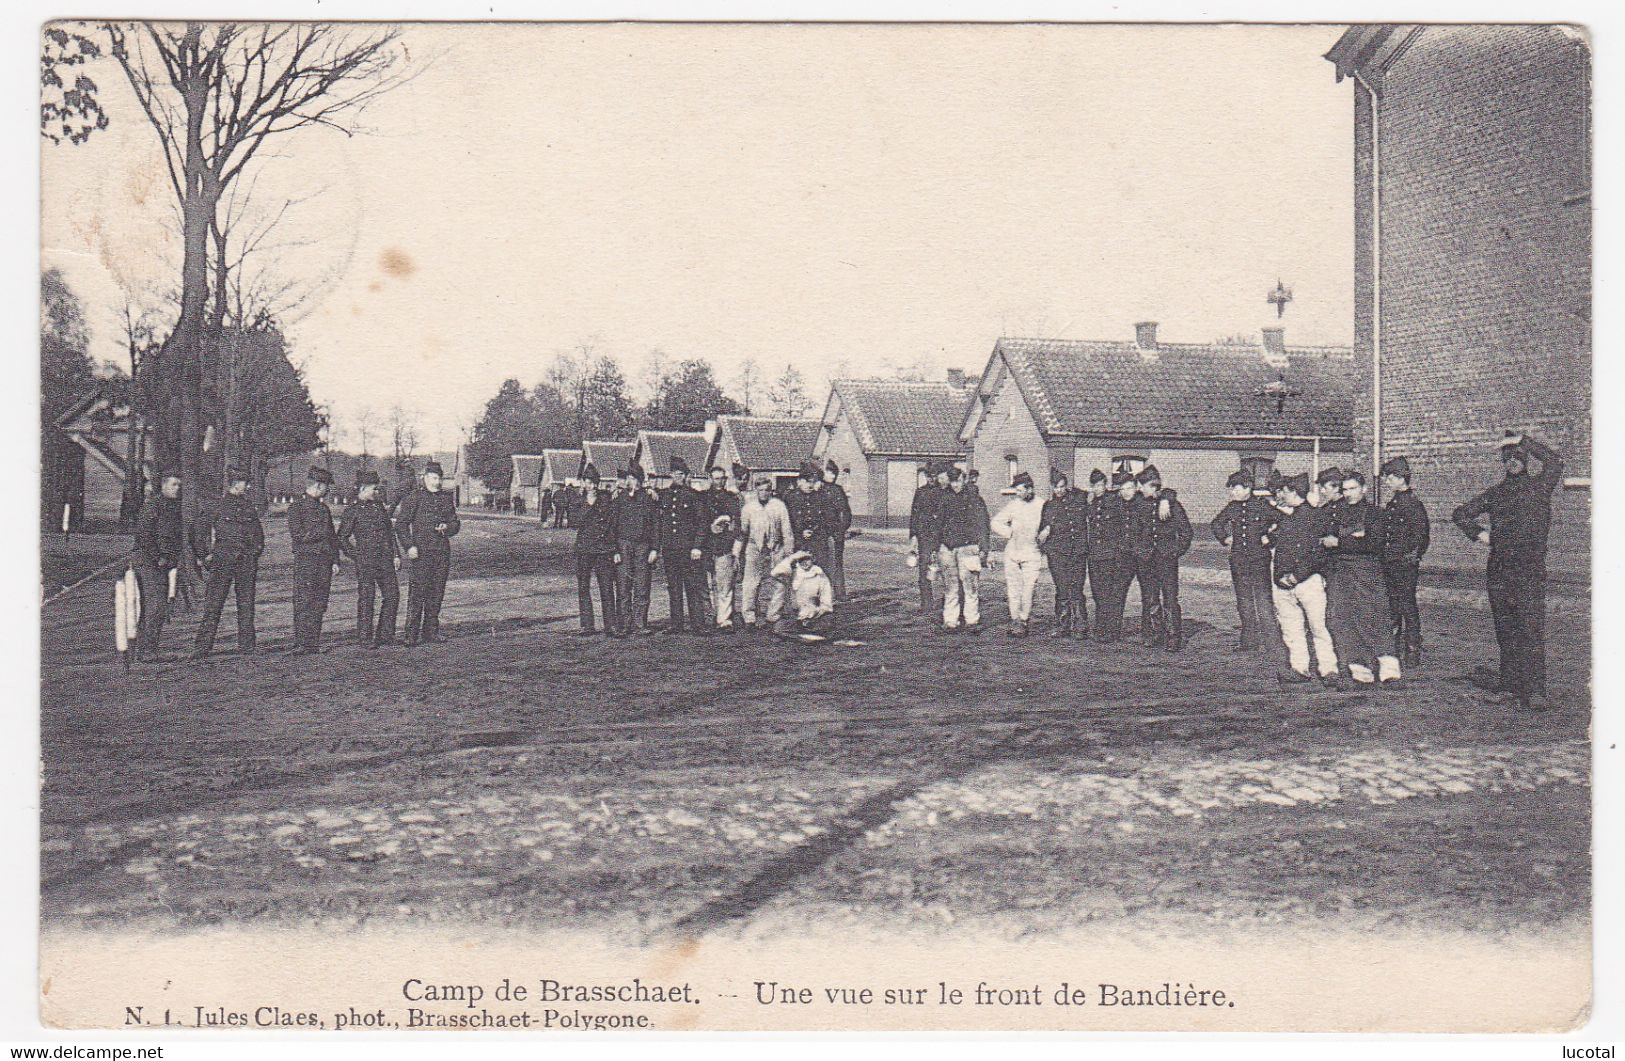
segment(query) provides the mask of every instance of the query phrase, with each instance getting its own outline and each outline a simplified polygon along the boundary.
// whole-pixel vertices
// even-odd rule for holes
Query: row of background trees
[[[746,361],[734,381],[739,400],[725,393],[711,364],[703,358],[671,359],[658,350],[648,356],[643,379],[649,398],[640,405],[631,398],[626,377],[615,357],[601,352],[596,341],[587,341],[554,358],[541,381],[527,389],[516,377],[505,380],[471,431],[468,449],[469,471],[493,490],[504,491],[511,485],[513,454],[538,453],[545,448],[577,448],[584,440],[632,440],[638,430],[698,431],[715,416],[740,414],[803,417],[816,411],[805,379],[797,367],[788,364],[771,382],[763,382],[761,370],[753,360]]]

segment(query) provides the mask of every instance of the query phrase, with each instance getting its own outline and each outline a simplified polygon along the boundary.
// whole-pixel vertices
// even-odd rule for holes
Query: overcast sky
[[[1165,339],[1197,342],[1256,330],[1275,316],[1263,297],[1279,276],[1296,290],[1285,320],[1290,342],[1349,343],[1352,325],[1351,92],[1322,57],[1340,29],[1199,27],[410,26],[403,38],[416,59],[433,56],[419,77],[366,112],[364,136],[303,132],[264,161],[257,195],[268,204],[296,198],[279,233],[278,269],[318,287],[290,334],[317,401],[330,403],[341,444],[357,410],[401,405],[421,412],[427,440],[448,448],[506,376],[536,383],[552,355],[592,336],[637,382],[651,350],[709,358],[726,384],[752,356],[771,374],[794,362],[820,390],[837,365],[862,375],[913,362],[979,371],[999,334],[1128,339],[1134,320],[1158,319]],[[97,356],[120,360],[122,290],[170,283],[178,258],[155,140],[113,65],[97,70],[113,125],[86,145],[43,147],[44,263],[61,267],[87,304]]]

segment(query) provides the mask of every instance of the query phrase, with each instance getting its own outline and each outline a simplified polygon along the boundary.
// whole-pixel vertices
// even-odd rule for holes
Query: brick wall
[[[1590,217],[1587,114],[1589,57],[1584,47],[1556,28],[1523,26],[1426,27],[1395,60],[1380,82],[1375,137],[1380,186],[1378,283],[1374,288],[1370,255],[1356,251],[1357,461],[1369,469],[1371,457],[1371,313],[1380,314],[1383,457],[1407,454],[1416,472],[1416,487],[1437,520],[1501,475],[1493,446],[1505,427],[1534,430],[1565,454],[1569,475],[1588,476],[1590,461]],[[1551,563],[1569,570],[1588,566],[1589,491],[1561,490],[1555,508]],[[1356,243],[1370,245],[1369,218],[1371,114],[1356,86]],[[1454,531],[1436,536],[1439,562],[1482,561]]]
[[[1047,483],[1050,455],[1030,410],[1013,378],[1007,372],[991,397],[973,442],[971,466],[980,472],[984,497],[992,497],[1008,485],[1010,473],[1007,455],[1014,454],[1017,471],[1028,471],[1040,486]]]
[[[825,440],[815,456],[821,465],[831,458],[843,469],[843,476],[850,470],[850,478],[843,479],[855,519],[866,519],[878,511],[883,515],[886,490],[884,467],[879,469],[878,479],[851,426],[850,421],[843,409],[836,413],[834,426],[825,432]]]

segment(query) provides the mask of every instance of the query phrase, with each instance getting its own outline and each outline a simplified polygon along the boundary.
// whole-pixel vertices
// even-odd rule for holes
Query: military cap
[[[1390,459],[1381,466],[1381,474],[1385,476],[1394,475],[1409,481],[1412,473],[1407,458],[1401,456]]]
[[[979,469],[973,468],[967,469],[966,474],[969,480],[974,481],[978,480],[980,474]]]
[[[1143,468],[1136,478],[1139,483],[1161,482],[1160,472],[1154,464],[1147,463]]]
[[[442,467],[438,461],[431,460],[427,462],[424,468],[423,475],[434,474],[443,476],[444,472]]]
[[[957,465],[951,465],[946,469],[951,481],[956,481],[964,478],[966,474],[965,469]]]
[[[247,482],[251,479],[248,472],[244,467],[233,465],[226,468],[226,479],[228,483],[239,482]]]
[[[598,470],[593,462],[587,462],[582,471],[582,479],[589,483],[594,483],[598,482],[599,478]]]
[[[333,478],[330,472],[326,468],[315,465],[311,465],[307,473],[307,480],[320,483],[329,484],[333,483]]]
[[[1321,471],[1315,482],[1320,485],[1331,483],[1335,483],[1340,484],[1344,479],[1344,474],[1339,468],[1334,465]]]
[[[749,478],[749,470],[742,464],[738,462],[733,462],[730,469],[732,476],[737,483],[745,483]]]
[[[372,470],[362,470],[357,473],[356,478],[357,487],[379,484],[380,478],[377,472]]]
[[[1133,473],[1124,467],[1114,472],[1111,479],[1111,485],[1114,487],[1120,487],[1124,485],[1135,481],[1135,477]]]
[[[1093,468],[1090,473],[1089,480],[1091,484],[1102,482],[1107,482],[1108,478],[1105,472],[1098,468]]]
[[[827,459],[825,466],[825,472],[832,477],[838,478],[840,471],[839,465],[832,459]]]
[[[1050,485],[1057,486],[1069,482],[1067,475],[1058,469],[1052,466],[1050,470]]]
[[[685,459],[680,456],[673,456],[669,463],[669,471],[672,476],[690,474],[690,469]]]
[[[1034,486],[1034,481],[1030,473],[1023,471],[1014,476],[1011,486]]]
[[[821,479],[822,474],[820,469],[815,462],[808,460],[801,465],[799,473],[800,478],[807,481],[817,481]]]
[[[1352,470],[1344,474],[1342,482],[1354,481],[1358,483],[1362,486],[1365,486],[1367,481],[1365,475],[1360,470]]]
[[[1506,431],[1500,444],[1501,454],[1503,461],[1515,459],[1526,464],[1529,456],[1521,435],[1510,430]]]
[[[1310,485],[1308,473],[1300,473],[1282,480],[1281,488],[1297,493],[1300,497],[1307,497]]]
[[[1252,476],[1245,470],[1239,470],[1232,473],[1227,477],[1226,483],[1227,489],[1238,486],[1251,487],[1253,484]]]

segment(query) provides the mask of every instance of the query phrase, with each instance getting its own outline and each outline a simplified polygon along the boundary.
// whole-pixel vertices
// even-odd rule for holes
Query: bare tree
[[[107,24],[112,51],[159,140],[168,178],[180,209],[182,254],[180,316],[158,356],[165,409],[159,420],[166,460],[178,462],[185,486],[183,519],[194,517],[202,471],[203,409],[203,363],[224,306],[227,268],[216,272],[216,320],[208,316],[210,235],[219,229],[219,202],[266,144],[299,130],[322,126],[352,135],[358,115],[378,97],[409,78],[396,30],[328,24],[185,23]],[[217,239],[214,251],[225,262],[225,246]]]
[[[392,407],[388,415],[388,428],[393,455],[392,460],[397,484],[403,480],[409,481],[413,476],[412,458],[421,444],[416,425],[418,417],[414,411],[407,410],[398,404]]]
[[[359,445],[360,468],[366,470],[369,466],[372,457],[371,442],[377,435],[379,428],[379,415],[371,406],[364,406],[351,417],[352,429]]]
[[[784,373],[775,380],[769,389],[768,397],[775,415],[783,417],[799,418],[805,416],[811,408],[812,401],[807,392],[805,378],[793,364],[787,364]]]
[[[754,358],[747,358],[741,365],[734,381],[740,395],[741,403],[745,415],[752,415],[756,404],[755,399],[761,388],[761,371]]]

